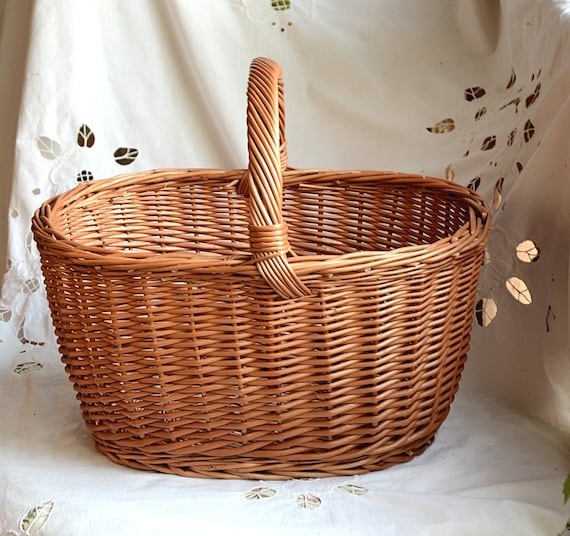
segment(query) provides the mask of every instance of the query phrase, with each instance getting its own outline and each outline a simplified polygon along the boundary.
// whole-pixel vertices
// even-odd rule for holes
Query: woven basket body
[[[249,168],[245,170],[156,170],[87,183],[48,201],[35,214],[32,226],[40,254],[50,308],[63,360],[81,404],[84,420],[99,450],[118,464],[190,476],[275,479],[355,474],[375,470],[410,459],[428,445],[447,414],[458,387],[468,348],[477,282],[489,226],[487,210],[477,195],[461,186],[416,175],[381,172],[287,169],[281,80],[278,65],[259,58],[252,65],[248,95]]]

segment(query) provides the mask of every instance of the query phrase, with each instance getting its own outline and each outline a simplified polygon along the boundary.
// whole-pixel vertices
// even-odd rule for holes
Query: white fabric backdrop
[[[506,0],[358,0],[354,2],[314,0],[217,0],[170,1],[2,0],[0,6],[0,187],[1,199],[0,255],[6,268],[0,300],[1,362],[4,369],[3,422],[11,431],[11,465],[20,474],[28,464],[18,458],[20,442],[62,443],[49,431],[58,418],[55,408],[48,412],[50,397],[69,397],[55,347],[35,249],[29,229],[30,216],[43,200],[87,179],[158,167],[245,167],[245,87],[250,60],[260,54],[280,61],[285,77],[290,164],[301,167],[392,169],[445,177],[478,190],[487,199],[494,215],[487,262],[483,269],[469,361],[461,386],[462,397],[448,436],[468,449],[485,449],[485,437],[499,436],[493,443],[494,463],[471,451],[480,480],[468,480],[465,486],[483,490],[493,473],[517,483],[498,494],[518,505],[509,513],[486,511],[490,534],[507,534],[497,528],[516,519],[534,535],[563,525],[562,502],[556,503],[565,471],[570,470],[570,353],[569,328],[570,188],[568,164],[570,157],[570,4],[564,1]],[[18,494],[10,487],[0,508],[0,529],[10,522],[29,490],[23,485]],[[455,524],[446,534],[469,533],[468,506],[444,509]],[[441,470],[462,479],[455,466],[427,464],[421,471],[426,490]],[[412,503],[427,514],[416,519],[428,535],[427,520],[437,517],[431,499]],[[498,424],[486,429],[478,410],[501,423],[517,421],[510,438]],[[33,400],[47,412],[38,431],[25,400]],[[377,476],[388,487],[398,486],[405,468]],[[41,363],[24,367],[27,380],[14,384],[14,368],[21,363]],[[39,463],[46,483],[52,481],[54,465]],[[461,442],[470,429],[460,427],[463,418],[480,436]],[[125,473],[114,467],[100,477],[120,480]],[[530,419],[538,417],[555,429],[537,429]],[[87,467],[106,463],[85,453]],[[385,497],[375,498],[376,508],[391,508]],[[544,508],[538,521],[525,516],[538,507]],[[115,516],[102,495],[94,502]],[[156,477],[134,473],[139,482],[153,482]],[[77,420],[72,399],[64,410]],[[53,381],[49,390],[40,378],[43,373]],[[513,452],[513,467],[500,457]],[[510,406],[529,418],[518,421]],[[410,527],[385,533],[412,534]],[[71,431],[64,449],[73,451]],[[444,490],[448,499],[457,491],[454,487]],[[68,534],[62,527],[49,534]],[[348,531],[345,518],[338,529]],[[379,520],[368,512],[368,523]]]

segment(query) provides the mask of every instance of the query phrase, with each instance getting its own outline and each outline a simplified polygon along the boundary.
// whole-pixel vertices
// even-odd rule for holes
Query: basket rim
[[[118,194],[152,189],[153,185],[162,187],[181,180],[192,181],[225,181],[228,189],[233,189],[248,174],[245,169],[181,168],[162,168],[125,174],[80,184],[65,192],[45,200],[32,217],[32,229],[38,244],[49,244],[63,256],[73,256],[76,264],[104,267],[112,264],[115,271],[149,270],[167,272],[180,269],[191,269],[199,273],[257,273],[251,254],[225,255],[214,253],[167,252],[163,253],[127,252],[116,249],[86,245],[65,235],[53,225],[53,215],[59,211],[85,204],[94,204],[93,197],[114,191]],[[317,272],[352,271],[386,266],[428,264],[481,247],[486,242],[491,222],[491,214],[482,198],[476,192],[455,183],[424,175],[393,171],[362,170],[310,169],[289,167],[283,173],[284,187],[330,185],[348,183],[361,185],[381,180],[384,185],[406,187],[421,186],[422,190],[443,192],[466,204],[471,212],[470,221],[448,236],[430,243],[407,246],[385,251],[369,250],[338,254],[291,255],[288,259],[299,275]]]

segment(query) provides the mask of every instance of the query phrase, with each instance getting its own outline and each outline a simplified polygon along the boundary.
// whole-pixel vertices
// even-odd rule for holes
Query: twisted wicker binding
[[[248,95],[249,170],[156,170],[87,183],[44,203],[33,218],[33,231],[39,249],[51,312],[62,356],[97,448],[113,461],[138,468],[200,477],[281,479],[362,473],[405,461],[424,450],[447,415],[457,389],[468,348],[476,287],[491,218],[478,195],[455,184],[415,175],[373,171],[297,170],[287,168],[282,82],[279,66],[263,58],[252,63]]]

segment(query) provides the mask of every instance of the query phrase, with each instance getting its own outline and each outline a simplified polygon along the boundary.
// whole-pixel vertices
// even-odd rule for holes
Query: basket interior
[[[426,245],[451,236],[469,221],[469,208],[458,198],[433,189],[421,189],[411,186],[401,187],[385,186],[381,184],[357,185],[347,184],[331,185],[324,188],[301,187],[287,190],[284,201],[284,216],[289,225],[289,241],[298,255],[335,255],[361,251],[386,251],[408,246]]]
[[[103,188],[94,195],[76,199],[61,210],[51,212],[55,229],[77,244],[102,253],[149,254],[183,252],[229,255],[248,255],[248,204],[246,198],[238,194],[229,180],[205,179],[171,181],[150,187],[144,184],[116,190]],[[386,251],[402,247],[430,244],[452,235],[470,221],[470,206],[455,192],[431,187],[419,188],[411,184],[396,186],[376,181],[354,183],[336,180],[328,184],[303,183],[285,188],[283,202],[283,217],[288,225],[290,246],[297,255],[335,255],[360,251]]]

